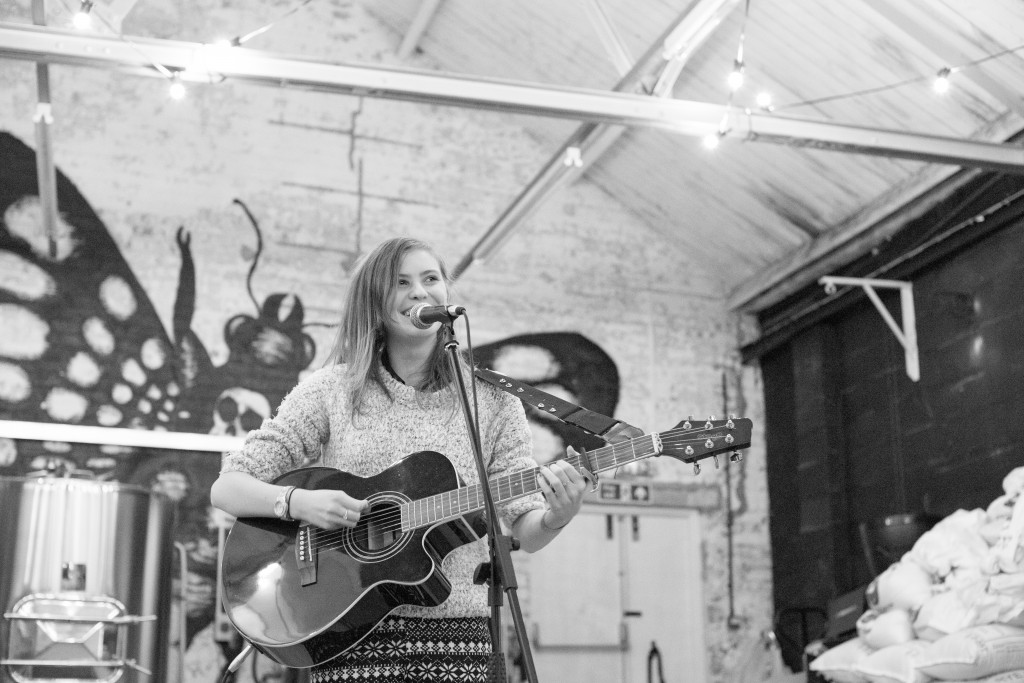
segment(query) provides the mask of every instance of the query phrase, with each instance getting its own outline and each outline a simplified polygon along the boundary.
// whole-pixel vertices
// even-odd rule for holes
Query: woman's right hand
[[[358,522],[362,513],[369,507],[369,501],[356,499],[341,491],[330,489],[305,489],[297,488],[291,495],[289,512],[291,517],[317,527],[330,530],[345,527],[354,527]]]

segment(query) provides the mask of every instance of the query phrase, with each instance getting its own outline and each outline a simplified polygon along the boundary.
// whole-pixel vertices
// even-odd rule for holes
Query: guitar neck
[[[402,530],[410,530],[462,516],[482,509],[485,504],[482,488],[478,484],[464,487],[407,503],[401,506]],[[581,455],[569,455],[565,460],[578,470],[584,467],[595,473],[617,468],[635,461],[658,455],[661,451],[661,441],[658,434],[643,436],[590,451],[586,453],[587,464],[581,463]],[[537,481],[539,468],[535,467],[490,479],[488,483],[492,499],[497,504],[505,503],[541,491]]]

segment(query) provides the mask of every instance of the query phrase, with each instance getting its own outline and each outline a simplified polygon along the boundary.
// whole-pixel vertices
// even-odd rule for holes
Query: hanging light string
[[[745,67],[744,60],[744,48],[746,28],[750,10],[750,0],[745,0],[736,56],[733,65],[733,69],[730,73],[727,80],[729,88],[722,119],[718,128],[714,133],[710,133],[703,138],[703,145],[708,149],[716,149],[721,139],[729,132],[729,115],[732,110],[735,93],[742,87]]]
[[[96,17],[110,32],[137,52],[151,64],[153,68],[170,81],[170,94],[173,99],[182,99],[186,93],[181,78],[182,70],[172,70],[152,59],[142,48],[109,22],[102,12],[93,12],[95,5],[94,0],[80,0],[79,9],[74,9],[68,4],[68,0],[61,0],[65,7],[73,15],[77,28],[88,28],[88,23],[85,19]],[[218,44],[224,44],[230,47],[237,47],[257,36],[266,32],[313,1],[314,0],[302,0],[274,20],[252,31],[237,36],[227,41],[218,41]],[[217,77],[208,72],[209,82],[222,82],[226,79],[222,74]]]
[[[777,111],[799,107],[816,105],[828,102],[864,96],[896,89],[912,84],[922,82],[927,80],[932,77],[926,76],[919,76],[893,83],[840,94],[832,95],[785,104],[772,106],[772,111]]]
[[[869,88],[779,105],[772,107],[773,111],[816,105],[828,102],[854,98],[888,91],[931,80],[936,81],[943,81],[948,84],[948,77],[953,74],[979,65],[986,62],[1019,52],[1024,50],[1024,44],[1011,48],[1007,48],[986,56],[952,67],[944,67],[938,70],[935,76],[920,76]],[[940,88],[936,87],[936,91],[943,92]]]
[[[733,65],[733,69],[729,76],[728,82],[730,87],[730,104],[732,99],[732,94],[739,90],[743,84],[745,67],[744,56],[744,49],[746,29],[749,16],[750,4],[750,0],[745,0],[745,4],[737,50],[737,54]]]

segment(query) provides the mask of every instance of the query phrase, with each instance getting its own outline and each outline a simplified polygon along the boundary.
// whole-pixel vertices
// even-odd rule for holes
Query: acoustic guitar
[[[478,539],[486,532],[480,515],[485,502],[480,485],[463,486],[451,462],[439,452],[415,452],[377,475],[365,478],[327,467],[305,467],[282,475],[274,483],[312,489],[336,489],[371,503],[355,527],[329,530],[273,518],[237,518],[223,547],[221,575],[224,609],[232,624],[257,650],[286,667],[305,668],[326,663],[360,641],[395,608],[402,605],[438,606],[450,595],[451,585],[440,569],[443,558],[455,548]],[[738,450],[750,446],[751,421],[743,417],[725,420],[685,421],[665,432],[648,434],[570,457],[568,461],[579,470],[595,474],[650,457],[667,455],[698,466],[699,460],[731,451],[738,460]],[[488,483],[494,502],[500,504],[539,491],[536,467],[493,478]]]

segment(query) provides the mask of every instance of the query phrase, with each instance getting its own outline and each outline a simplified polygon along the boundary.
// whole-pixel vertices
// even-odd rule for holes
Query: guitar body
[[[437,606],[451,594],[450,583],[441,571],[441,561],[452,549],[480,538],[479,513],[404,532],[394,523],[385,526],[366,519],[398,521],[399,505],[459,488],[460,480],[451,462],[439,453],[427,451],[412,454],[390,468],[372,477],[361,477],[326,467],[303,468],[283,475],[274,483],[310,489],[335,489],[371,503],[356,527],[328,531],[271,518],[238,518],[225,541],[222,572],[224,608],[230,621],[258,650],[286,667],[305,668],[325,663],[361,640],[394,609],[401,605]],[[311,556],[307,545],[304,534],[313,539]]]

